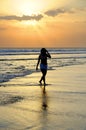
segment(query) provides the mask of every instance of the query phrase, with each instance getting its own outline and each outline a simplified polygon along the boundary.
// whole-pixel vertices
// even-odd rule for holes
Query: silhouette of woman
[[[40,62],[40,69],[42,73],[42,76],[39,82],[41,85],[43,80],[44,84],[45,85],[46,85],[45,78],[45,77],[47,73],[47,57],[50,58],[51,58],[51,56],[48,51],[44,48],[43,49],[42,47],[41,52],[38,58],[38,61],[36,66],[36,70],[38,70],[38,66]]]

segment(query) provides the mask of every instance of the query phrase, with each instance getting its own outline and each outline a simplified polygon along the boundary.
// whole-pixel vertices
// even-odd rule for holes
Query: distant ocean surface
[[[8,82],[9,80],[14,78],[23,76],[28,75],[36,71],[35,68],[36,68],[37,60],[38,56],[40,52],[40,49],[0,49],[0,85],[5,82]],[[49,48],[47,49],[50,53],[52,58],[49,60],[48,61],[48,69],[52,69],[51,70],[55,69],[59,69],[59,67],[63,67],[77,65],[86,64],[86,48],[67,48],[67,49],[65,48],[61,49]]]

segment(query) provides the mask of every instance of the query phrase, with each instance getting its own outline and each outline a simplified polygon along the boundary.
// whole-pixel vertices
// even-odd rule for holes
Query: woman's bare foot
[[[42,85],[42,83],[43,82],[39,81],[40,85]]]

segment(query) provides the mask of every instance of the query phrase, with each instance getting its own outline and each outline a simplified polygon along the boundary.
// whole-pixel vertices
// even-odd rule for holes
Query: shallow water
[[[60,68],[57,70],[52,70],[48,71],[47,78],[47,85],[45,89],[45,91],[43,86],[39,86],[37,83],[40,77],[40,73],[34,73],[30,75],[23,77],[19,77],[3,84],[6,86],[2,86],[0,89],[0,130],[6,130],[4,129],[15,130],[30,130],[28,129],[35,130],[53,130],[51,129],[58,130],[85,130],[86,128],[86,86],[86,65],[75,65],[77,66],[72,66]]]
[[[35,72],[36,65],[37,63],[37,59],[40,52],[40,49],[0,49],[0,83],[6,82],[10,80],[11,79],[18,77],[20,77],[31,74],[31,73]],[[70,49],[66,49],[62,48],[64,49],[48,49],[50,53],[52,58],[50,59],[52,60],[48,60],[48,69],[58,69],[58,67],[62,67],[75,65],[86,64],[86,49],[84,48],[73,49],[69,48]]]
[[[5,55],[1,54],[0,57],[1,68],[0,69],[0,103],[0,130],[55,130],[86,130],[86,59],[86,55],[85,50],[78,50],[78,52],[74,50],[70,51],[71,50],[54,50],[54,52],[51,52],[52,56],[52,59],[48,61],[49,66],[49,70],[47,74],[47,85],[45,89],[44,91],[44,86],[39,86],[38,82],[40,78],[41,74],[38,70],[38,72],[35,71],[35,67],[37,60],[39,50],[33,52],[33,54],[32,54],[31,50],[27,56],[28,50],[17,50],[19,52],[15,52],[19,55],[13,54],[16,50],[13,52],[13,50],[11,51],[11,55],[8,54],[10,52],[7,50],[5,50],[7,54]],[[22,54],[20,56],[20,53],[24,53]],[[62,54],[59,53],[62,52]],[[35,58],[34,56],[35,53]]]

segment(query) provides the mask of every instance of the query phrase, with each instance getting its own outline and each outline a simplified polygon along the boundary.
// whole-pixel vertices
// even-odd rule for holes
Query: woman
[[[51,57],[49,53],[45,48],[43,48],[41,49],[41,52],[38,58],[38,62],[37,62],[36,70],[38,70],[38,65],[39,65],[39,63],[40,63],[40,69],[42,73],[42,76],[40,80],[39,83],[42,84],[42,80],[44,82],[44,85],[46,85],[45,78],[47,72],[47,56],[48,58],[51,58]],[[41,63],[40,63],[41,62]]]

